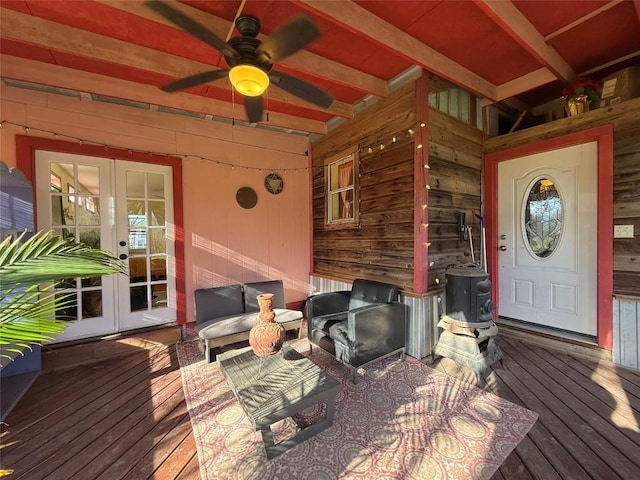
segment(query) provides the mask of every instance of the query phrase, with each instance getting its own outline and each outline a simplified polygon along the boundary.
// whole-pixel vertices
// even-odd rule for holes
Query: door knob
[[[125,254],[120,254],[119,257],[121,260],[125,260],[127,257],[127,255]]]
[[[122,247],[126,246],[126,241],[121,241],[120,240],[119,245]]]
[[[500,251],[506,251],[507,249],[507,247],[503,245],[502,244],[499,248]]]
[[[505,240],[506,239],[506,235],[505,234],[501,234],[499,238],[502,240]]]

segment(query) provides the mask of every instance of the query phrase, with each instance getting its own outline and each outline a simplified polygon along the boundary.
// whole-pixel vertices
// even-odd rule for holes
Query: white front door
[[[56,337],[55,342],[59,342],[109,334],[131,329],[176,321],[175,296],[175,281],[172,232],[167,231],[173,221],[173,207],[171,169],[166,167],[47,151],[36,151],[37,218],[39,230],[51,229],[64,238],[71,237],[88,245],[106,250],[126,259],[130,276],[116,275],[86,279],[69,279],[61,285],[75,296],[77,306],[59,312],[60,316],[71,320],[64,333]]]
[[[532,323],[596,337],[597,330],[597,143],[593,142],[498,163],[498,219],[499,315]]]

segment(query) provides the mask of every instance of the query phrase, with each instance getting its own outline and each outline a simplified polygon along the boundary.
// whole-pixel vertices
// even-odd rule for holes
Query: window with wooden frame
[[[358,216],[356,186],[357,153],[354,151],[345,155],[343,154],[332,158],[326,163],[327,207],[327,223],[332,225],[349,224],[356,222]]]
[[[468,92],[441,78],[432,75],[430,79],[429,106],[472,126],[478,127],[478,121],[477,117],[478,107],[478,99]]]

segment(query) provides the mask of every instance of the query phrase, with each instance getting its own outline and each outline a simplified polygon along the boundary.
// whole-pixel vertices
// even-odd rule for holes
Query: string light
[[[369,144],[359,145],[359,152],[364,152],[365,151],[370,154],[377,150],[382,150],[388,146],[398,142],[402,137],[412,137],[415,133],[415,127],[411,127],[406,130],[399,131],[393,134],[388,138],[376,141]],[[416,122],[416,126],[424,127],[427,125],[421,121],[420,122]],[[419,148],[423,148],[422,143],[416,147]]]
[[[28,136],[32,130],[44,134],[48,134],[57,139],[63,137],[76,142],[80,145],[94,145],[106,149],[125,150],[122,146],[103,143],[89,140],[39,128],[35,128],[4,120],[0,120],[0,126],[7,124],[22,128]],[[127,148],[126,151],[131,156],[134,152],[154,156],[179,157],[183,159],[193,158],[211,162],[218,166],[240,167],[249,170],[263,171],[264,166],[257,167],[238,165],[228,162],[222,162],[218,160],[190,154],[181,154],[143,150]],[[305,171],[320,169],[324,167],[306,167],[286,168],[278,168],[273,170],[290,172]],[[307,156],[306,152],[303,154],[298,154],[288,151],[281,151],[291,155],[302,156]],[[279,151],[262,147],[254,147],[266,150]],[[236,143],[223,140],[219,141],[230,143]]]

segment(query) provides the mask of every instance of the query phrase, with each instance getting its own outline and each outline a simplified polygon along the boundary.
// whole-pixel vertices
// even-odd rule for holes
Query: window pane
[[[56,310],[56,319],[61,320],[67,320],[69,321],[78,319],[77,310],[77,296],[74,292],[70,294],[64,294],[56,295],[56,302],[64,302],[65,306]]]
[[[146,257],[129,257],[129,273],[130,283],[144,282],[147,281],[147,274]]]
[[[165,198],[164,183],[164,175],[160,174],[152,173],[147,173],[147,192],[148,190],[147,198],[163,199]]]
[[[100,290],[95,290],[91,291],[86,291],[82,292],[82,318],[88,318],[100,317],[103,315],[102,310],[102,295]]]
[[[149,201],[148,205],[149,211],[149,217],[148,221],[149,225],[156,226],[165,226],[165,202],[153,201]]]
[[[98,167],[83,165],[78,165],[78,177],[76,187],[76,192],[81,193],[98,195],[100,193],[99,184],[99,171]]]
[[[147,290],[147,286],[137,286],[133,287],[130,287],[130,299],[131,311],[146,310],[148,307]]]
[[[86,196],[78,196],[77,208],[78,224],[81,225],[100,225],[101,221],[99,208],[100,202],[100,197]]]
[[[167,284],[156,284],[151,286],[152,292],[152,308],[162,308],[167,307]]]
[[[79,242],[84,244],[93,248],[100,249],[101,245],[100,230],[96,228],[92,229],[82,228],[78,228],[79,238]]]
[[[167,280],[167,257],[164,255],[158,256],[151,257],[150,261],[151,267],[151,281]]]
[[[523,219],[528,243],[530,248],[537,257],[544,258],[550,256],[558,246],[562,232],[563,216],[563,208],[561,199],[552,180],[542,179],[536,182],[529,193],[526,201],[525,214]]]
[[[145,188],[144,181],[145,177],[143,172],[127,171],[126,176],[126,197],[134,197],[145,198]]]
[[[149,230],[149,254],[158,254],[166,252],[166,228],[154,228]]]
[[[459,90],[457,89],[453,89],[449,91],[449,105],[448,109],[449,115],[450,115],[457,118],[458,116],[459,109],[458,104],[458,96]]]

